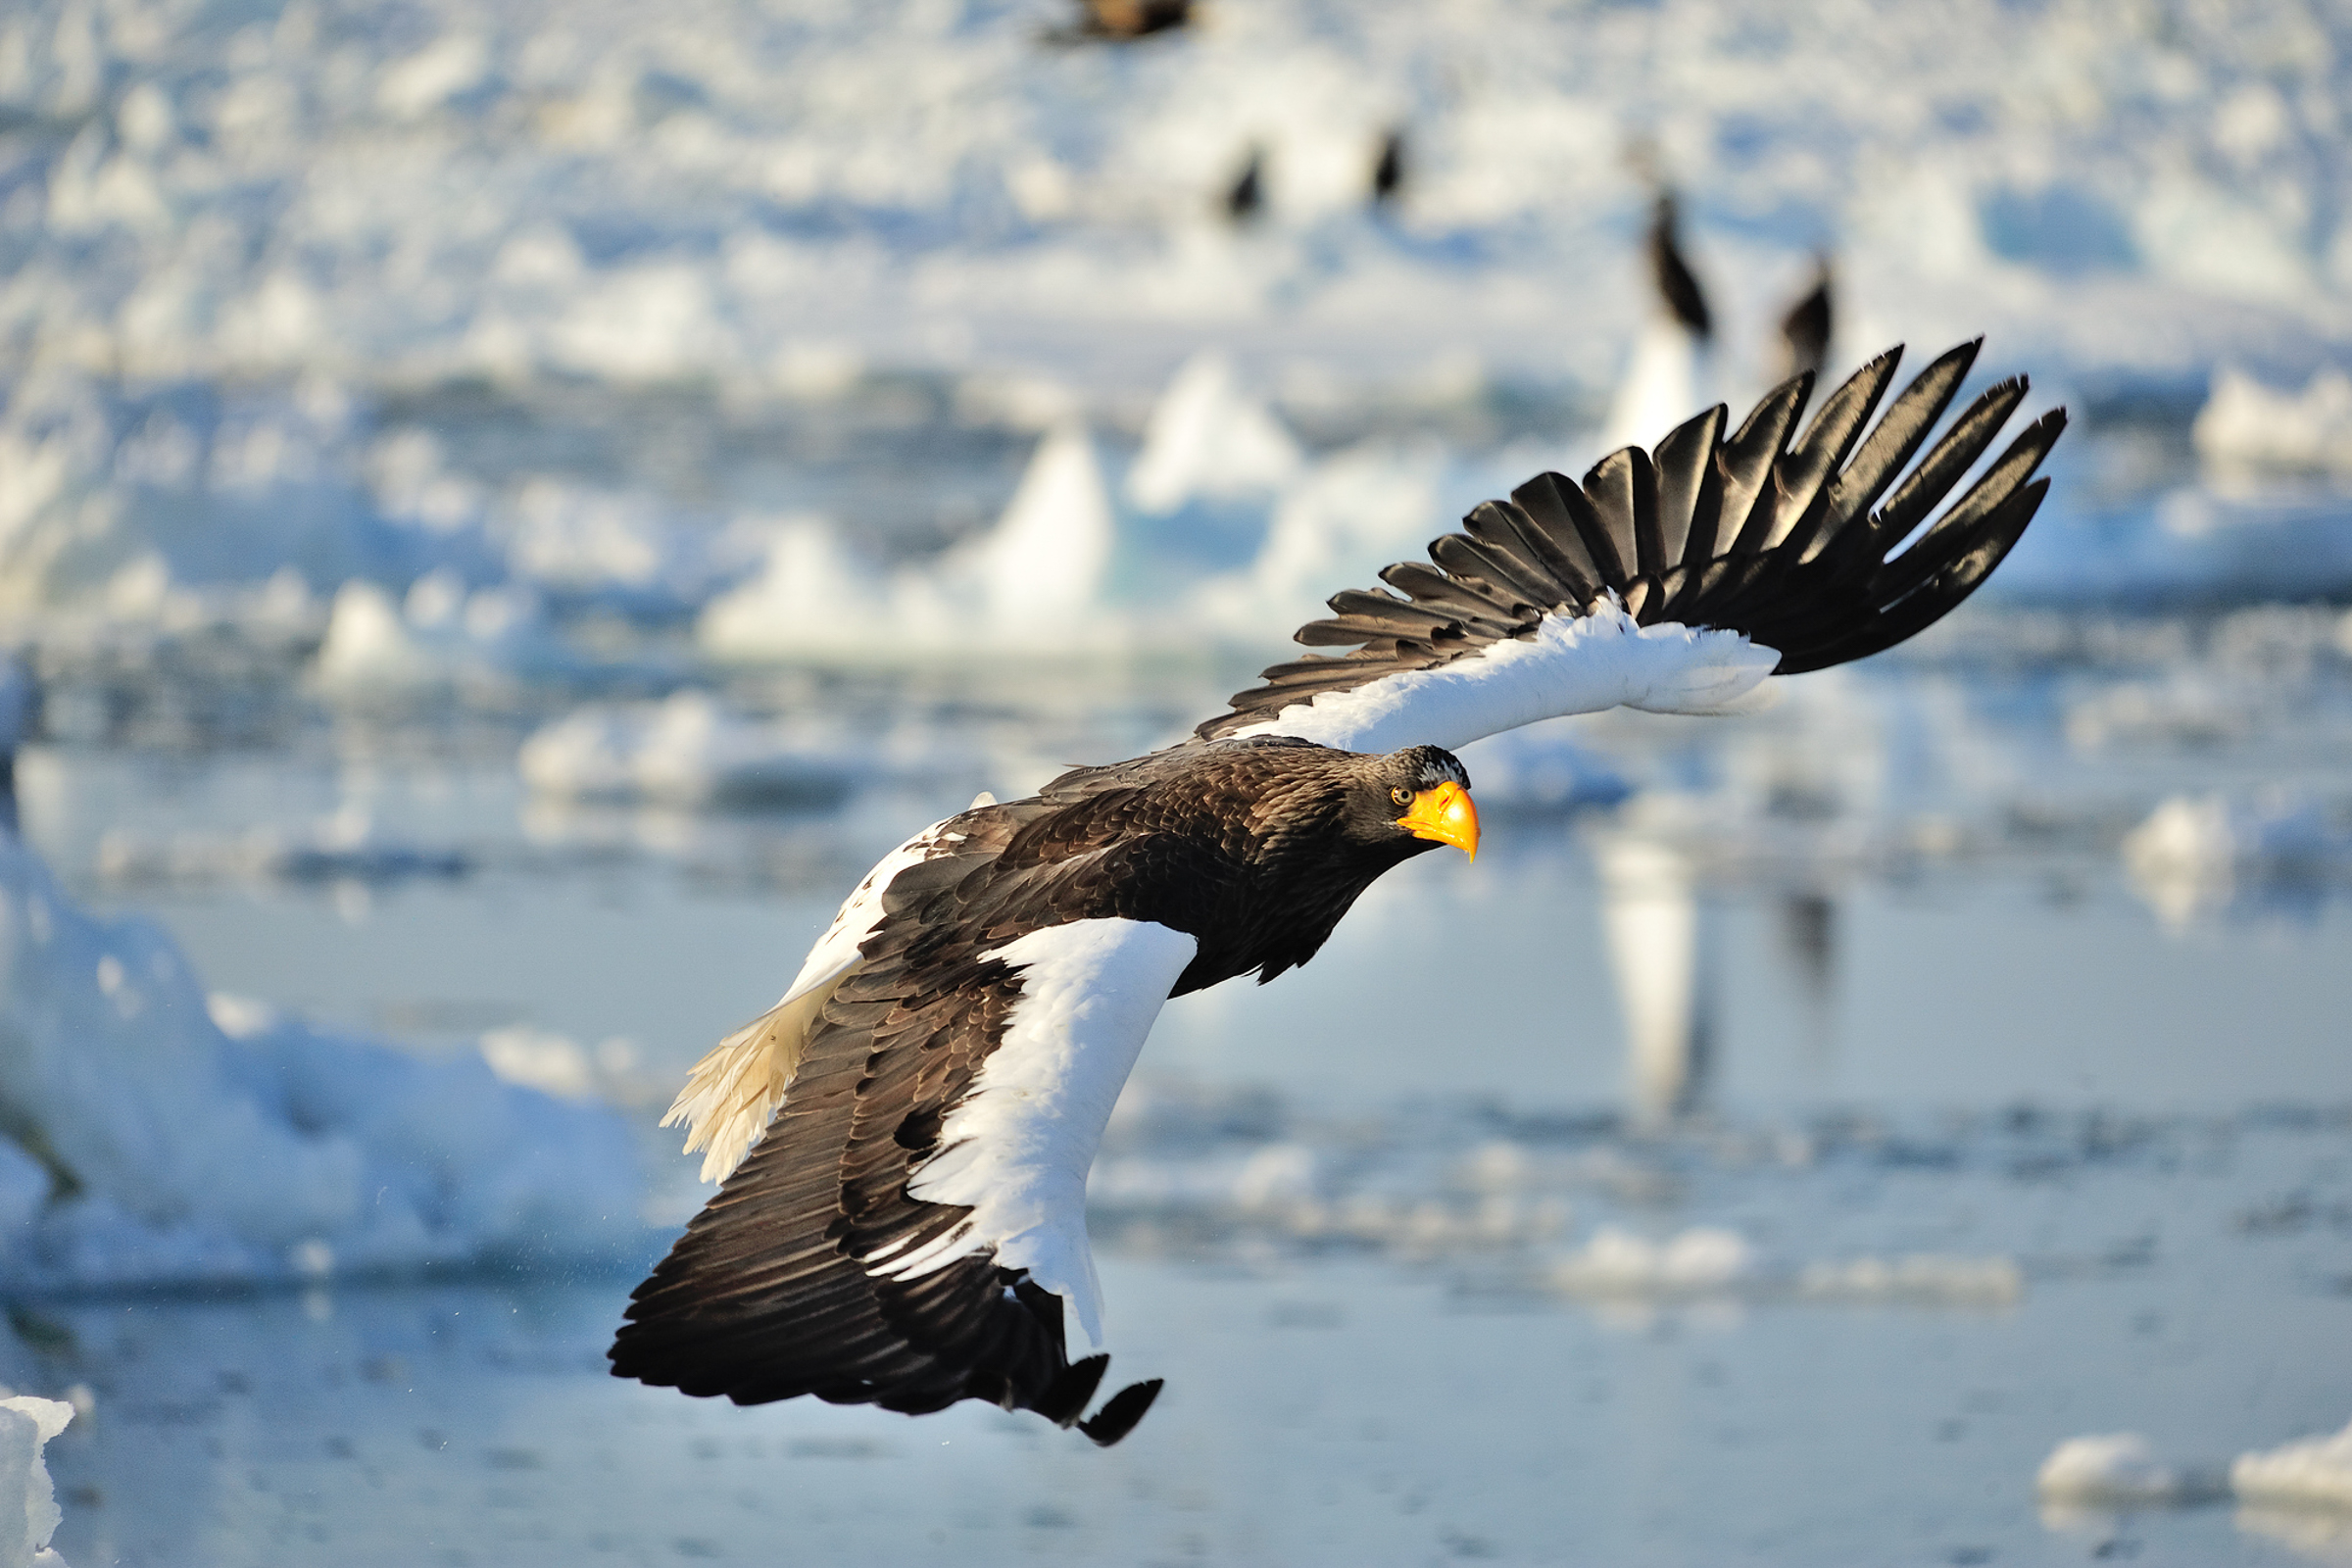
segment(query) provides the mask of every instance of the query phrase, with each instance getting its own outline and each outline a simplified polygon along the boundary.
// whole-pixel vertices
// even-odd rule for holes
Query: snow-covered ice
[[[2161,1460],[2147,1440],[2136,1433],[2077,1437],[2060,1443],[2044,1461],[2035,1476],[2036,1491],[2047,1503],[2098,1508],[2168,1507],[2210,1501],[2227,1494],[2230,1483],[2220,1470]]]
[[[1559,1260],[1550,1271],[1550,1284],[1563,1294],[1649,1296],[1710,1295],[1738,1291],[1751,1282],[1759,1267],[1753,1249],[1739,1233],[1720,1227],[1690,1227],[1664,1241],[1651,1241],[1619,1226],[1603,1226],[1578,1250]]]
[[[0,1152],[0,1200],[13,1216],[0,1256],[20,1290],[152,1282],[280,1281],[328,1272],[381,1272],[513,1256],[595,1254],[635,1233],[638,1157],[619,1120],[603,1107],[566,1105],[499,1079],[478,1055],[431,1061],[317,1029],[255,1004],[206,997],[177,948],[157,924],[137,918],[99,920],[75,906],[30,849],[0,835],[0,1099],[10,1109]]]
[[[468,589],[460,574],[444,566],[417,577],[398,600],[373,582],[354,578],[338,589],[314,669],[320,688],[337,697],[356,698],[458,689],[494,690],[534,679],[559,678],[576,667],[576,661],[549,627],[537,596],[527,585]]]
[[[2352,376],[2339,367],[2319,370],[2300,390],[2275,390],[2233,367],[2216,373],[2209,398],[2197,416],[2192,433],[2197,451],[2209,461],[2292,469],[2352,470]]]
[[[67,1568],[66,1561],[50,1548],[50,1542],[63,1517],[43,1456],[44,1446],[64,1431],[76,1413],[73,1403],[21,1396],[0,1397],[0,1568]]]
[[[95,871],[112,883],[175,882],[194,883],[272,879],[297,882],[392,882],[414,877],[450,877],[466,873],[472,861],[461,848],[416,843],[383,831],[366,808],[350,802],[332,815],[315,823],[289,827],[261,826],[230,834],[190,828],[162,836],[121,827],[109,828],[98,841]]]
[[[2317,1436],[2239,1455],[2230,1465],[2230,1482],[2238,1496],[2246,1502],[2282,1506],[2352,1510],[2352,1424],[2330,1435]]]
[[[1211,506],[1277,494],[1297,476],[1306,462],[1297,442],[1265,407],[1239,386],[1230,357],[1219,350],[1203,350],[1182,366],[1156,404],[1144,432],[1144,443],[1125,480],[1125,499],[1143,513],[1165,515],[1196,502]]]
[[[2022,16],[1984,1],[1929,24],[1896,3],[1747,25],[1715,5],[1514,19],[1327,1],[1238,13],[1134,51],[1043,48],[1032,4],[889,4],[773,19],[728,0],[658,24],[620,5],[485,17],[438,0],[393,19],[338,3],[251,24],[225,13],[37,0],[0,31],[12,255],[0,307],[13,370],[0,402],[0,592],[10,610],[142,619],[255,613],[217,597],[284,569],[318,604],[356,578],[394,601],[428,572],[575,610],[683,616],[768,561],[763,587],[706,617],[705,648],[733,657],[1104,645],[1039,607],[1182,608],[1182,627],[1263,638],[1542,464],[1593,455],[1583,427],[1637,355],[1648,291],[1636,241],[1649,191],[1623,156],[1638,141],[1683,195],[1688,246],[1722,319],[1713,389],[1737,401],[1762,384],[1769,324],[1824,246],[1838,256],[1840,339],[1856,351],[1989,333],[1999,368],[2026,368],[2097,409],[2186,411],[2210,383],[2203,447],[2311,468],[2339,465],[2352,242],[2341,159],[2344,20],[2317,0],[2281,0],[2257,23],[2050,1]],[[704,422],[940,385],[959,414],[1036,428],[1084,419],[1098,440],[1092,480],[1065,434],[1039,455],[1052,548],[1013,523],[903,576],[867,522],[747,504],[705,466],[653,450],[622,460],[564,424],[581,398],[708,399]],[[1994,591],[2060,596],[2336,590],[2352,580],[2336,493],[2216,495],[2191,486],[2155,508],[2036,527]],[[335,679],[412,682],[504,656],[351,605],[333,644]],[[1396,428],[1488,415],[1532,395],[1549,446],[1484,475],[1487,453],[1417,450]],[[1268,221],[1229,233],[1208,198],[1247,146],[1267,151]],[[1370,148],[1399,124],[1413,145],[1410,188],[1380,217],[1362,213]],[[1019,554],[1024,598],[1007,611],[1005,552]]]
[[[2274,789],[2235,799],[2219,794],[2170,797],[2123,839],[2122,855],[2133,884],[2171,926],[2183,926],[2203,909],[2228,903],[2237,881],[2287,878],[2320,879],[2352,859],[2352,837],[2331,824],[2318,803]]]
[[[140,6],[94,21],[62,0],[11,15],[0,88],[16,117],[24,250],[0,304],[7,334],[46,362],[102,365],[135,377],[251,374],[318,365],[403,378],[577,376],[653,382],[701,374],[760,388],[805,380],[809,364],[1059,363],[1090,378],[1161,374],[1204,327],[1283,355],[1402,378],[1464,349],[1508,371],[1614,381],[1644,287],[1629,244],[1647,197],[1620,157],[1640,132],[1684,193],[1690,246],[1726,318],[1763,326],[1824,240],[1836,242],[1861,338],[1990,326],[2035,359],[2196,378],[2223,354],[2305,377],[2347,333],[2340,125],[2342,18],[2324,4],[2130,16],[2079,2],[1922,16],[1893,3],[1834,17],[1789,10],[1752,27],[1718,6],[1545,18],[1336,3],[1245,11],[1137,51],[1042,49],[1036,7],[888,5],[797,13],[787,24],[715,0],[685,21],[609,4],[539,15],[429,4],[392,24],[362,9],[329,5],[273,25]],[[1382,220],[1357,216],[1378,135],[1401,120],[1414,137],[1412,186]],[[1209,200],[1250,144],[1266,149],[1268,222],[1229,235]]]
[[[870,767],[838,745],[812,744],[774,724],[761,724],[732,711],[708,693],[683,689],[657,706],[591,705],[542,728],[524,742],[516,759],[520,777],[531,790],[564,800],[645,800],[691,807],[726,804],[837,805]]]

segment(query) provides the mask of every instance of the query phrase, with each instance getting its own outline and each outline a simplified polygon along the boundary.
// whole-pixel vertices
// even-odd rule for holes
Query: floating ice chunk
[[[906,627],[895,626],[891,585],[873,565],[848,549],[822,517],[801,517],[780,527],[766,549],[766,563],[753,578],[713,599],[694,626],[696,641],[716,659],[785,659],[825,654],[885,654]]]
[[[2202,911],[2228,904],[2240,877],[2307,877],[2346,858],[2352,848],[2311,802],[2268,792],[2249,800],[2219,795],[2169,798],[2124,839],[2121,853],[2133,885],[2168,924],[2179,928]]]
[[[2352,1424],[2334,1434],[2294,1441],[2272,1449],[2249,1452],[2236,1457],[2230,1470],[2230,1485],[2243,1501],[2280,1506],[2311,1507],[2352,1510]]]
[[[1254,1152],[1243,1167],[1233,1187],[1233,1200],[1245,1211],[1272,1209],[1303,1201],[1313,1197],[1316,1183],[1316,1156],[1311,1149],[1288,1143],[1267,1145]]]
[[[2333,368],[2319,371],[2299,392],[2274,390],[2240,369],[2226,367],[2215,373],[2207,402],[2195,420],[2191,436],[2198,453],[2208,461],[2277,468],[2352,470],[2352,375]]]
[[[138,919],[102,921],[77,910],[30,850],[0,839],[0,1096],[14,1110],[9,1139],[47,1175],[45,1201],[30,1224],[0,1230],[0,1271],[21,1289],[138,1282],[288,1278],[294,1247],[316,1239],[348,1269],[400,1269],[503,1256],[601,1251],[631,1232],[638,1183],[626,1129],[603,1107],[566,1105],[497,1078],[478,1055],[425,1061],[371,1043],[325,1034],[259,1008],[227,1006],[217,1019],[183,958],[160,927]]]
[[[2055,1504],[2105,1508],[2189,1505],[2227,1495],[2228,1484],[2218,1470],[2161,1462],[2138,1433],[2078,1437],[2060,1443],[2036,1472],[2036,1491],[2045,1501]]]
[[[2155,682],[2117,682],[2071,705],[2066,715],[2067,740],[2079,750],[2095,751],[2116,744],[2152,743],[2208,747],[2235,742],[2248,732],[2259,713],[2247,691],[2218,681],[2189,676]]]
[[[566,600],[613,604],[623,609],[667,612],[699,606],[742,569],[743,561],[710,532],[673,517],[649,496],[578,486],[540,476],[525,484],[514,501],[507,524],[509,564],[516,576]]]
[[[818,656],[895,661],[993,654],[1031,655],[1126,648],[1136,640],[1133,614],[1113,602],[1113,564],[1120,548],[1119,527],[1091,439],[1083,425],[1065,422],[1043,438],[1006,509],[991,528],[926,563],[910,565],[885,579],[843,549],[825,524],[805,520],[777,536],[760,576],[710,603],[698,624],[698,638],[715,656],[741,658]],[[1164,603],[1166,584],[1154,588]]]
[[[839,751],[813,747],[774,726],[753,722],[730,712],[707,693],[687,690],[654,706],[591,706],[550,724],[526,739],[517,758],[523,782],[542,794],[568,799],[645,799],[685,806],[759,802],[828,806],[844,799],[862,769]]]
[[[1219,502],[1274,495],[1294,481],[1306,466],[1297,443],[1263,404],[1241,390],[1227,355],[1213,349],[1200,351],[1183,365],[1161,396],[1146,427],[1144,445],[1128,474],[1125,489],[1128,502],[1147,514],[1168,514],[1197,499]]]
[[[439,671],[404,621],[400,609],[382,589],[371,583],[354,581],[345,584],[335,597],[318,665],[319,677],[330,685],[348,687],[364,685],[412,686],[430,682]]]
[[[414,119],[428,113],[479,84],[489,73],[490,57],[486,41],[469,33],[451,33],[389,67],[379,81],[376,97],[377,105],[395,118]]]
[[[72,1403],[29,1396],[0,1397],[0,1564],[8,1568],[67,1568],[64,1560],[47,1545],[63,1518],[42,1455],[43,1447],[65,1430],[76,1411]]]
[[[1649,446],[1701,407],[1702,370],[1706,355],[1705,345],[1676,319],[1660,315],[1648,320],[1638,338],[1603,423],[1600,444],[1603,453],[1631,445]]]
[[[697,621],[696,637],[707,654],[726,660],[757,660],[887,651],[892,638],[906,629],[893,624],[891,585],[876,569],[844,546],[832,526],[821,518],[803,517],[783,525],[770,542],[762,567],[751,579],[711,600]]]
[[[134,391],[50,365],[30,372],[9,389],[0,417],[0,603],[20,612],[92,612],[117,619],[154,619],[174,596],[257,584],[284,567],[311,581],[408,576],[441,562],[472,560],[481,550],[477,534],[464,526],[432,532],[382,514],[360,475],[362,425],[347,395],[318,378],[265,390],[168,382]]]
[[[968,577],[977,587],[988,622],[999,637],[1016,642],[1058,640],[1099,613],[1117,543],[1117,524],[1091,439],[1082,423],[1060,425],[1042,440],[1004,513],[990,532],[956,549],[941,565],[941,576],[949,581]]]
[[[1247,568],[1204,581],[1193,596],[1194,617],[1233,637],[1261,642],[1269,625],[1295,624],[1324,612],[1323,600],[1339,584],[1368,582],[1387,564],[1418,556],[1431,536],[1450,475],[1448,455],[1433,443],[1364,442],[1318,463],[1286,491],[1278,503],[1257,555]]]
[[[345,583],[335,597],[315,669],[320,687],[331,694],[351,696],[499,685],[522,679],[560,674],[577,665],[546,621],[536,596],[524,586],[467,589],[457,572],[443,567],[417,578],[400,606],[376,584],[357,579]]]
[[[579,1100],[591,1096],[597,1088],[596,1071],[587,1054],[570,1038],[544,1030],[515,1026],[486,1031],[478,1044],[484,1060],[501,1080],[533,1088],[561,1099]]]
[[[350,802],[331,816],[303,828],[285,829],[263,827],[239,833],[181,832],[166,837],[146,837],[126,828],[110,828],[99,839],[94,866],[101,877],[116,883],[255,880],[387,882],[421,876],[458,876],[470,869],[471,858],[460,849],[415,844],[381,832],[365,806]]]
[[[1664,1242],[1654,1242],[1612,1224],[1599,1227],[1582,1250],[1559,1260],[1550,1271],[1552,1287],[1568,1295],[1682,1296],[1726,1294],[1752,1285],[1758,1277],[1758,1260],[1750,1245],[1737,1233],[1720,1227],[1692,1227]]]

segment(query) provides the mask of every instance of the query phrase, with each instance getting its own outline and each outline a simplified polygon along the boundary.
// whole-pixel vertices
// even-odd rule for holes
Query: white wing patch
[[[783,1102],[818,1011],[859,956],[858,949],[882,918],[884,892],[900,871],[953,846],[956,836],[942,835],[937,822],[900,846],[874,867],[846,902],[807,958],[798,976],[776,1006],[729,1036],[696,1064],[660,1125],[687,1124],[686,1153],[708,1149],[700,1179],[720,1182],[747,1156]]]
[[[1235,738],[1264,735],[1296,737],[1346,750],[1383,754],[1422,743],[1456,750],[1472,741],[1543,719],[1626,706],[1656,712],[1704,714],[1736,710],[1767,678],[1781,656],[1736,632],[1664,623],[1643,627],[1610,602],[1587,615],[1546,614],[1531,639],[1502,641],[1443,666],[1390,675],[1344,692],[1328,692],[1283,709],[1275,717],[1233,731]]]
[[[1034,1282],[1069,1301],[1092,1345],[1102,1345],[1100,1292],[1085,1224],[1085,1183],[1114,1104],[1168,992],[1199,950],[1196,939],[1155,923],[1102,917],[1038,930],[986,955],[1022,969],[1021,991],[1001,1043],[983,1063],[970,1092],[944,1121],[938,1152],[907,1183],[909,1198],[973,1208],[966,1224],[919,1249],[876,1264],[871,1272],[902,1280],[927,1274],[963,1255],[993,1248],[1001,1266],[1027,1269]]]

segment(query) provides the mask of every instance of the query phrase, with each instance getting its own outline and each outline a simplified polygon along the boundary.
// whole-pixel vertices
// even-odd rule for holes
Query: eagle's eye
[[[1400,808],[1409,806],[1414,798],[1412,792],[1400,786],[1392,788],[1390,795],[1393,803]]]

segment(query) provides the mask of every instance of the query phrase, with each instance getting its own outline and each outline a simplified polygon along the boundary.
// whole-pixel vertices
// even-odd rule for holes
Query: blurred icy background
[[[1222,0],[1195,25],[1129,44],[1050,40],[1072,14],[1050,0],[605,5],[37,0],[0,14],[0,655],[21,841],[0,837],[0,1381],[79,1412],[49,1445],[67,1561],[175,1564],[801,1560],[1898,1562],[2352,1560],[2352,1439],[2289,1449],[2352,1414],[2352,16],[2339,4],[1419,5]],[[1315,605],[1541,467],[1583,465],[1647,318],[1644,170],[1673,181],[1718,324],[1706,394],[1740,401],[1776,375],[1776,321],[1827,254],[1838,282],[1832,368],[1989,333],[1984,375],[2025,370],[2075,414],[2050,506],[1979,603],[1897,656],[1791,683],[1773,713],[1706,724],[1614,714],[1471,753],[1492,845],[1476,866],[1423,861],[1374,892],[1317,964],[1265,993],[1208,994],[1165,1014],[1093,1187],[1120,1364],[1172,1385],[1139,1436],[1107,1455],[996,1414],[713,1408],[600,1376],[625,1288],[699,1199],[655,1116],[705,1045],[771,1001],[845,889],[904,832],[968,801],[1174,737],[1273,658]],[[1404,176],[1385,205],[1367,195],[1392,131]],[[1228,196],[1254,158],[1259,207],[1237,220]]]

